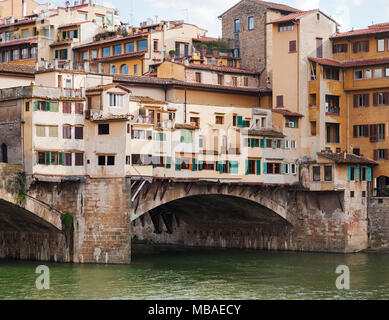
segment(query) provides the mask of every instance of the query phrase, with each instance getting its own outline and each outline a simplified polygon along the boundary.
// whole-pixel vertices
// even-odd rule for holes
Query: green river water
[[[133,262],[130,266],[108,265],[84,265],[10,261],[0,261],[0,299],[170,299],[327,299],[389,299],[389,254],[365,253],[351,255],[256,251],[250,250],[233,250],[142,246],[136,245],[133,249]],[[337,265],[347,265],[350,269],[351,289],[346,291],[336,289],[335,283],[337,276],[336,271]],[[35,281],[39,275],[35,273],[35,268],[42,263],[50,267],[50,290],[36,290]]]

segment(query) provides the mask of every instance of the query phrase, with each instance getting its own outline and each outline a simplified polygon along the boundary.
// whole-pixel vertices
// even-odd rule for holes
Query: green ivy
[[[66,213],[62,218],[62,222],[64,231],[70,231],[72,229],[73,223],[73,216],[68,213]]]

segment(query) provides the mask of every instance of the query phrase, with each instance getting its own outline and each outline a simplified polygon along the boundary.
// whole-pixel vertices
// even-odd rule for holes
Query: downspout
[[[185,86],[185,93],[184,108],[184,124],[188,123],[187,122],[187,89]]]
[[[264,20],[265,20],[264,37],[265,41],[264,52],[264,67],[260,74],[259,78],[260,80],[262,76],[264,71],[267,69],[267,43],[268,45],[267,38],[267,10],[266,8],[265,15]],[[265,82],[266,84],[266,80],[265,78]],[[262,80],[258,81],[261,82],[261,81]]]
[[[300,57],[301,53],[300,46],[300,27],[299,23],[295,23],[297,27],[297,43],[298,53],[297,58],[298,56],[297,63],[297,112],[300,112],[300,72],[299,74],[300,68]]]

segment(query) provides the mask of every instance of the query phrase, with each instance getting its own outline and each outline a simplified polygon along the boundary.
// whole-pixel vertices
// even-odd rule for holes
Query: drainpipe
[[[185,86],[185,93],[184,108],[184,122],[186,125],[187,121],[187,89]]]
[[[301,53],[300,46],[300,30],[299,23],[295,23],[295,24],[297,27],[297,46],[298,50],[297,69],[297,112],[300,112],[300,75],[299,70],[300,72],[300,57]]]

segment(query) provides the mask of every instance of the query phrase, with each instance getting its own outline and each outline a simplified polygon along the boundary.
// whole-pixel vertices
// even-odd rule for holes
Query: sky
[[[149,18],[156,20],[183,20],[208,30],[208,36],[218,37],[221,36],[221,22],[218,18],[219,15],[240,1],[241,0],[134,0],[94,0],[95,3],[118,9],[123,21],[138,27],[140,22],[145,21]],[[285,4],[303,10],[315,9],[320,8],[320,10],[334,19],[341,25],[341,31],[346,31],[353,29],[365,28],[373,23],[389,22],[389,0],[278,0],[271,0],[271,1]],[[65,1],[51,1],[39,1],[42,2],[55,2],[60,5],[64,5]]]

